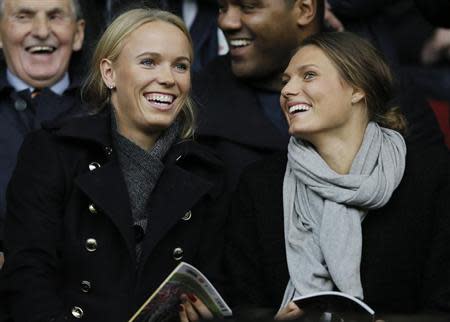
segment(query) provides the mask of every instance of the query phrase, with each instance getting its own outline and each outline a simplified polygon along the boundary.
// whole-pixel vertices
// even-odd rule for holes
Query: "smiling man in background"
[[[17,154],[24,137],[27,133],[40,127],[41,122],[65,117],[80,112],[81,102],[79,89],[81,84],[81,79],[75,75],[69,75],[69,64],[73,52],[81,50],[84,37],[84,24],[78,0],[47,0],[43,1],[29,0],[0,0],[0,44],[6,64],[0,67],[0,251],[2,251],[3,223],[6,209],[5,198],[6,187],[16,163]],[[0,268],[3,261],[0,254]]]
[[[243,168],[248,164],[278,151],[286,149],[289,137],[287,123],[281,111],[279,99],[282,86],[281,75],[289,62],[291,55],[305,37],[320,31],[324,14],[324,0],[219,0],[219,10],[218,25],[224,33],[230,49],[229,54],[215,59],[194,78],[193,86],[194,96],[199,106],[199,125],[197,133],[199,141],[212,147],[224,161],[227,169],[228,189],[232,191]]]

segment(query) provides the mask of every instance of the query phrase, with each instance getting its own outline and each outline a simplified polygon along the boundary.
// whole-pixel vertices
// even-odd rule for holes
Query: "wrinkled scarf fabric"
[[[406,146],[403,138],[398,132],[378,126],[376,123],[370,122],[367,127],[362,144],[352,164],[349,174],[341,175],[331,170],[325,162],[310,144],[291,137],[288,147],[288,159],[283,186],[284,221],[286,253],[290,279],[286,288],[281,308],[285,306],[296,296],[309,294],[314,292],[333,290],[335,286],[341,291],[363,300],[363,291],[360,276],[360,269],[362,242],[361,222],[364,218],[368,210],[380,208],[387,203],[393,192],[400,182],[405,168]]]

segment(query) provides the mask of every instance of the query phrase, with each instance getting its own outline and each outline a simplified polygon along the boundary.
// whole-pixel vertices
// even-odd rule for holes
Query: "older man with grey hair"
[[[6,214],[5,194],[7,185],[16,163],[17,153],[25,135],[29,132],[39,128],[42,122],[66,117],[80,111],[81,101],[79,93],[81,81],[77,75],[69,75],[69,65],[73,51],[79,51],[82,47],[85,25],[78,0],[0,0],[0,44],[6,65],[0,67],[0,228],[0,252],[4,249],[1,243],[3,236],[3,220]],[[3,261],[0,254],[0,268]]]

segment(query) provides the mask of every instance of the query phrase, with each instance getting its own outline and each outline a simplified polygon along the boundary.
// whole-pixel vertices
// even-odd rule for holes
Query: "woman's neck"
[[[332,170],[339,174],[348,174],[351,168],[353,161],[361,146],[367,125],[367,123],[351,131],[346,131],[341,135],[329,134],[319,135],[310,141],[314,146],[319,154],[322,158]]]
[[[158,139],[161,133],[160,131],[156,131],[152,132],[148,130],[139,129],[135,123],[134,125],[127,116],[122,114],[120,109],[116,108],[117,102],[112,99],[112,107],[114,115],[117,131],[123,136],[146,151],[150,151],[153,147]]]
[[[131,131],[126,127],[121,127],[119,123],[117,129],[120,134],[137,145],[141,148],[146,151],[150,151],[152,149],[156,142],[158,138],[160,133],[153,133],[149,134],[142,132],[135,131]]]

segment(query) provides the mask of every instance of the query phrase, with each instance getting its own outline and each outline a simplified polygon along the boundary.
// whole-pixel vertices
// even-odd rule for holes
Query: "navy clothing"
[[[217,33],[218,29],[217,25],[218,5],[215,0],[197,0],[198,11],[193,23],[189,30],[194,44],[194,55],[195,59],[192,66],[193,70],[199,70],[204,67],[207,63],[218,55],[218,37]],[[183,0],[83,0],[81,3],[85,10],[85,15],[88,22],[86,27],[89,27],[92,21],[95,28],[92,33],[98,33],[113,19],[118,15],[128,9],[141,7],[159,8],[163,10],[169,11],[183,18],[182,5]],[[95,42],[95,38],[86,33],[89,38],[87,43],[91,44]],[[103,10],[104,19],[98,19],[98,10]],[[102,25],[99,25],[99,21],[102,21]]]
[[[174,144],[164,158],[164,169],[147,203],[148,230],[142,241],[142,254],[137,265],[135,244],[138,238],[134,229],[129,199],[125,181],[112,142],[110,113],[105,113],[73,119],[61,125],[48,126],[27,136],[21,149],[18,161],[8,189],[8,201],[5,239],[6,263],[3,270],[14,322],[78,321],[71,312],[83,312],[82,321],[127,321],[182,259],[198,267],[215,285],[220,286],[220,271],[225,215],[221,213],[222,171],[221,163],[209,153],[208,149],[190,140],[185,140]]]
[[[48,89],[44,89],[32,99],[29,90],[17,92],[11,87],[6,78],[6,68],[2,68],[0,76],[0,183],[0,241],[3,240],[3,224],[6,208],[5,195],[8,182],[15,166],[18,152],[24,138],[27,133],[40,128],[42,122],[52,120],[68,117],[75,114],[82,113],[83,111],[80,95],[80,88],[81,80],[75,79],[63,95],[57,95]]]
[[[256,92],[259,102],[266,116],[278,129],[282,135],[287,139],[289,138],[287,121],[282,111],[280,104],[280,95],[278,92],[262,90]]]
[[[399,64],[403,63],[406,58],[402,56],[407,56],[409,61],[418,59],[421,47],[426,39],[431,36],[433,29],[431,25],[420,15],[412,0],[402,0],[398,1],[386,0],[330,0],[329,2],[333,12],[343,23],[346,30],[357,33],[372,42],[385,56],[391,65],[397,68]]]
[[[197,134],[199,142],[212,147],[225,163],[227,174],[228,189],[233,190],[236,185],[242,169],[249,164],[255,161],[279,151],[284,151],[287,147],[288,140],[265,114],[258,97],[258,90],[251,87],[246,83],[237,79],[232,72],[229,56],[221,56],[212,61],[202,72],[194,76],[193,83],[193,95],[199,109]]]
[[[436,29],[430,22],[425,19],[415,4],[413,0],[394,1],[390,0],[329,0],[332,10],[343,23],[346,29],[359,34],[372,42],[385,56],[398,77],[409,82],[414,81],[416,87],[411,90],[416,98],[421,96],[435,99],[448,100],[450,96],[449,91],[449,64],[442,64],[433,69],[423,66],[421,57],[423,47],[432,37]],[[450,4],[450,0],[424,1],[424,5],[436,13],[440,12],[442,17],[446,17],[450,22],[448,10],[439,10],[439,5]],[[414,120],[419,122],[419,117]],[[416,0],[417,4],[422,1]]]
[[[199,71],[218,55],[219,48],[218,39],[218,28],[217,24],[218,6],[215,1],[198,1],[198,12],[192,25],[189,30],[194,44],[194,55],[195,59],[192,67],[194,71]]]
[[[419,148],[408,147],[405,172],[401,182],[386,205],[377,210],[369,211],[362,224],[362,249],[361,276],[365,300],[378,313],[395,313],[410,314],[428,310],[450,313],[450,165],[447,151],[441,147]],[[230,272],[232,301],[242,309],[246,307],[264,307],[279,309],[289,277],[286,259],[282,194],[287,155],[280,154],[249,166],[243,173],[232,204],[231,217],[227,226],[226,264]]]

